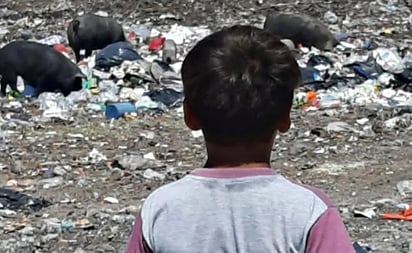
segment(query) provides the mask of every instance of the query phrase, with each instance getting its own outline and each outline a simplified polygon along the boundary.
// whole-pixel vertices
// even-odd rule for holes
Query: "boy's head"
[[[202,129],[207,142],[220,143],[235,143],[261,141],[271,141],[277,130],[283,132],[287,131],[290,125],[290,111],[292,103],[294,90],[301,80],[301,76],[297,63],[286,45],[273,35],[259,28],[248,26],[234,26],[209,35],[198,43],[188,54],[183,63],[182,70],[182,75],[185,97],[185,120],[188,127],[194,130]]]

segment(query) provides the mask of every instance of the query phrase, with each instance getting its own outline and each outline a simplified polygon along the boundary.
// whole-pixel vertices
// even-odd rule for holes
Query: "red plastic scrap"
[[[401,211],[398,213],[387,213],[382,215],[383,220],[384,219],[399,220],[412,221],[412,205],[410,205],[409,209]]]
[[[156,38],[152,39],[149,43],[149,50],[152,51],[156,51],[161,49],[165,41],[165,38],[161,37]]]
[[[130,41],[134,41],[135,40],[137,36],[136,37],[135,31],[134,33],[133,31],[129,33],[127,37],[128,40]]]
[[[63,44],[57,44],[52,47],[57,51],[62,53],[66,53],[68,54],[72,51]]]

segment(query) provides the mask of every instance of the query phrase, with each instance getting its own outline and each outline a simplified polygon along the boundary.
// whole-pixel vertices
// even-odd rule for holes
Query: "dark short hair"
[[[277,123],[282,116],[289,112],[292,104],[294,90],[301,81],[301,77],[298,65],[289,49],[274,35],[255,27],[237,25],[214,33],[206,37],[196,44],[186,57],[182,67],[182,76],[184,88],[185,102],[197,119],[204,133],[206,141],[219,142],[235,142],[265,140],[272,137]]]

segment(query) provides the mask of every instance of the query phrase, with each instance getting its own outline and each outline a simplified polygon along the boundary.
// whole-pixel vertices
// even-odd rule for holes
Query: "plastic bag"
[[[385,70],[392,73],[397,74],[404,72],[405,66],[401,57],[395,52],[389,49],[385,48],[377,48],[377,49],[373,51],[373,56],[376,60],[377,63]]]

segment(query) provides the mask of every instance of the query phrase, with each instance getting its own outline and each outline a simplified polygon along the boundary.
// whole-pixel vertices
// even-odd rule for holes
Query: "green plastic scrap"
[[[22,93],[21,93],[18,91],[13,91],[13,90],[9,92],[8,91],[7,96],[10,96],[14,98],[21,98],[23,97]]]
[[[142,84],[142,80],[136,77],[132,76],[130,79],[130,83],[131,82],[133,86],[136,86],[140,84],[141,82]]]
[[[83,81],[83,88],[88,89],[92,89],[97,87],[97,82],[96,78],[90,78],[88,79]]]

